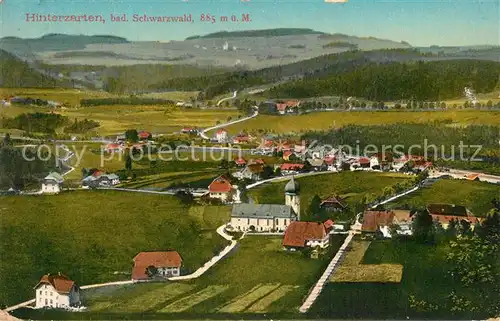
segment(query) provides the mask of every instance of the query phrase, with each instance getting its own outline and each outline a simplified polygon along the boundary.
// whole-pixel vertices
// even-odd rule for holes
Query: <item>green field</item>
[[[284,252],[281,247],[282,237],[256,236],[249,236],[240,241],[240,245],[236,252],[216,265],[200,278],[192,281],[169,283],[136,284],[111,288],[95,289],[84,292],[84,304],[89,307],[89,312],[76,314],[82,319],[116,319],[120,318],[139,319],[182,319],[219,318],[237,315],[242,317],[251,315],[256,316],[266,312],[266,316],[279,315],[299,315],[298,308],[310,288],[317,280],[333,255],[337,251],[344,239],[344,236],[333,236],[329,253],[319,259],[311,259],[299,253]],[[69,314],[48,313],[36,314],[36,318],[67,318]]]
[[[488,289],[488,284],[464,287],[449,275],[448,271],[452,268],[446,260],[447,245],[430,246],[418,244],[411,241],[402,241],[383,240],[372,242],[369,247],[363,259],[362,264],[403,264],[403,277],[400,283],[376,283],[372,282],[358,283],[350,283],[332,282],[326,285],[322,293],[309,312],[309,317],[340,319],[404,319],[408,317],[414,319],[484,319],[492,316],[482,309],[475,312],[467,311],[454,311],[454,304],[450,302],[449,295],[453,291],[465,299],[472,301],[474,305],[486,303],[499,302],[494,297],[494,289]],[[425,304],[416,304],[411,301],[411,295],[418,301],[425,301]]]
[[[410,178],[406,175],[391,173],[353,172],[342,172],[338,173],[331,173],[298,178],[301,190],[301,208],[302,216],[305,217],[305,212],[312,198],[316,194],[323,199],[335,194],[345,198],[346,202],[353,208],[361,201],[364,195],[369,194],[381,195],[384,187],[389,186],[406,181]],[[283,189],[288,180],[284,181],[263,185],[251,190],[248,194],[258,203],[282,204],[284,202]]]
[[[500,197],[500,186],[484,182],[461,180],[442,179],[433,185],[422,189],[388,204],[390,208],[404,207],[413,208],[422,208],[431,203],[447,203],[466,206],[474,215],[481,217],[485,215],[491,207],[491,201],[496,198]]]
[[[15,304],[31,298],[34,294],[32,288],[43,274],[50,272],[63,272],[73,278],[78,284],[83,285],[130,278],[133,257],[140,251],[176,249],[181,255],[184,262],[184,274],[194,271],[212,257],[215,250],[219,250],[227,243],[214,230],[228,220],[230,207],[212,207],[188,208],[181,205],[172,197],[168,196],[106,191],[81,191],[50,196],[0,197],[1,235],[0,256],[2,260],[0,267],[0,302],[2,306]]]
[[[448,110],[446,111],[413,111],[409,112],[405,111],[357,112],[318,112],[304,115],[290,116],[280,116],[262,115],[244,122],[235,124],[227,127],[231,134],[235,134],[245,129],[247,131],[256,135],[261,131],[273,133],[293,133],[298,134],[312,130],[326,130],[334,128],[340,128],[348,124],[363,125],[378,125],[409,122],[414,123],[423,123],[451,119],[455,125],[471,125],[469,124],[498,125],[500,122],[500,111],[460,110]]]

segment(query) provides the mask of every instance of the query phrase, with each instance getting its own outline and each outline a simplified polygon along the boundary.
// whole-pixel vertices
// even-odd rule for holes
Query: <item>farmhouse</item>
[[[458,221],[464,220],[471,223],[473,229],[473,225],[479,222],[479,219],[473,215],[463,206],[452,204],[441,204],[436,203],[432,204],[428,204],[426,207],[427,212],[431,215],[434,221],[438,222],[446,229],[452,219]]]
[[[294,155],[294,153],[292,151],[288,150],[283,152],[283,157],[282,155],[283,160],[288,161],[292,160],[291,159]]]
[[[51,172],[50,174],[45,177],[42,183],[42,193],[51,194],[56,194],[60,192],[64,181],[62,175],[56,172]]]
[[[281,173],[284,175],[295,174],[296,174],[302,170],[304,166],[304,164],[286,163],[285,163],[280,166]]]
[[[151,138],[152,136],[152,134],[150,132],[146,131],[140,131],[139,133],[138,131],[138,136],[140,140],[147,140]]]
[[[361,230],[364,233],[372,233],[381,232],[384,237],[390,237],[389,226],[393,223],[394,219],[394,215],[395,215],[393,211],[365,211],[363,215],[363,220]]]
[[[133,260],[134,262],[134,266],[132,272],[132,280],[135,281],[147,280],[154,276],[159,277],[166,278],[180,275],[180,270],[182,263],[182,259],[177,251],[159,251],[155,252],[141,252],[136,255]],[[150,267],[154,267],[155,268],[149,271]]]
[[[114,186],[120,183],[119,177],[115,174],[107,174],[100,171],[97,171],[93,173],[93,174],[86,177],[82,180],[82,187],[84,188],[88,188],[105,187]]]
[[[294,177],[285,185],[285,205],[271,204],[237,204],[233,205],[231,216],[231,220],[227,227],[234,230],[243,231],[270,232],[268,231],[284,232],[290,223],[300,220],[300,189],[299,184],[295,182]]]
[[[247,162],[246,161],[244,158],[239,158],[235,160],[236,167],[237,166],[245,166]]]
[[[329,235],[326,228],[324,224],[319,222],[300,222],[296,221],[291,223],[287,228],[283,240],[283,247],[288,250],[294,250],[301,249],[307,247],[317,247],[324,248],[328,247],[329,243]]]
[[[236,135],[238,136],[233,137],[233,143],[236,144],[247,144],[251,141],[251,137],[248,135],[242,134]]]
[[[80,289],[73,281],[66,276],[60,273],[55,275],[51,274],[45,274],[34,288],[36,292],[36,297],[35,308],[65,308],[80,305]]]
[[[250,164],[240,171],[233,174],[233,176],[239,179],[248,179],[252,180],[257,181],[261,179],[261,174],[262,174],[264,170],[264,165],[262,164],[256,163],[254,164]]]
[[[233,196],[235,192],[235,188],[232,185],[229,179],[226,176],[222,175],[213,180],[212,183],[208,186],[209,192],[209,197],[212,198],[219,199],[223,202],[229,202],[233,200]]]
[[[325,210],[329,212],[338,212],[346,210],[348,206],[346,202],[340,197],[336,195],[333,195],[328,198],[322,201],[320,205],[321,209]]]
[[[218,143],[226,143],[228,139],[228,133],[226,129],[222,128],[216,132],[215,138]]]

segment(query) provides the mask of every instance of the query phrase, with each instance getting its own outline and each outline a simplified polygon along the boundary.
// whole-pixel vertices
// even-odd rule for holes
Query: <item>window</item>
[[[53,294],[52,290],[50,293],[50,296],[54,295]]]
[[[50,302],[51,306],[53,304],[53,300],[51,298]]]
[[[247,221],[247,225],[251,224],[250,223],[250,219],[248,217]]]
[[[285,218],[284,220],[284,224],[286,227],[287,223],[287,220]]]
[[[45,299],[45,305],[48,305],[48,301],[49,300]]]
[[[42,290],[41,291],[40,289],[39,294],[42,295]]]
[[[277,218],[275,221],[276,226],[277,225],[279,225],[279,220]]]
[[[45,291],[45,295],[47,295],[47,291]]]

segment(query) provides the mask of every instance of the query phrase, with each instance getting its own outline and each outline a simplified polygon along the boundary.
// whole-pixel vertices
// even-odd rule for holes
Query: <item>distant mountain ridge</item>
[[[76,35],[57,33],[49,33],[51,34],[46,34],[37,38],[24,38],[9,36],[4,37],[0,38],[0,41],[20,41],[53,40],[61,41],[62,40],[83,41],[89,43],[128,43],[129,41],[125,38],[117,36],[109,35]]]
[[[201,36],[199,35],[188,37],[184,40],[203,39],[221,38],[240,37],[276,37],[285,36],[308,35],[315,35],[313,34],[321,35],[326,33],[307,28],[275,28],[273,29],[258,29],[254,30],[234,31],[222,31],[211,33]]]

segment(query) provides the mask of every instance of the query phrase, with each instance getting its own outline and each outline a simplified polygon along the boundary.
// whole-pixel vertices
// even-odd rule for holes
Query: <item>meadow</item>
[[[316,193],[321,199],[325,199],[333,194],[337,194],[345,199],[352,209],[356,209],[365,195],[370,194],[377,196],[382,196],[384,187],[390,186],[407,181],[411,177],[395,173],[350,172],[341,172],[339,173],[333,173],[297,178],[300,185],[301,193],[301,214],[303,219],[307,219],[307,208]],[[282,204],[284,201],[283,191],[288,179],[284,181],[263,185],[249,191],[249,196],[258,203]]]
[[[281,246],[282,238],[271,236],[248,236],[240,241],[240,245],[235,252],[209,270],[199,279],[183,282],[138,284],[104,289],[90,290],[84,293],[85,303],[89,309],[87,313],[76,313],[77,317],[83,319],[118,319],[122,318],[137,319],[180,319],[219,318],[239,316],[243,318],[247,316],[259,317],[264,313],[268,316],[279,315],[298,315],[298,309],[303,299],[322,272],[343,241],[344,236],[333,236],[329,252],[318,259],[311,259],[298,252],[294,253],[283,251]],[[36,318],[43,319],[53,317],[61,319],[74,316],[76,314],[66,314],[36,313]]]
[[[388,204],[387,207],[392,208],[423,208],[430,203],[446,203],[458,205],[462,205],[469,209],[473,214],[480,217],[485,216],[492,206],[492,200],[500,197],[500,186],[491,183],[463,180],[443,179],[430,186],[422,189]]]
[[[218,207],[212,206],[188,208],[182,205],[174,198],[170,196],[142,194],[110,191],[80,191],[50,196],[0,197],[1,234],[0,255],[2,262],[0,266],[0,305],[6,306],[18,303],[31,298],[34,294],[32,288],[43,274],[62,272],[68,275],[80,285],[92,284],[130,278],[133,257],[140,251],[147,251],[175,249],[182,255],[184,265],[182,273],[187,274],[197,269],[213,256],[214,252],[224,247],[227,243],[215,231],[216,227],[221,225],[229,219],[230,207]]]
[[[481,306],[483,300],[488,300],[487,293],[494,293],[488,284],[469,287],[465,287],[452,278],[448,271],[453,267],[446,261],[447,244],[441,244],[436,246],[419,244],[409,240],[379,240],[371,242],[362,260],[361,264],[395,264],[404,266],[401,283],[359,282],[355,283],[347,282],[331,282],[326,285],[322,293],[307,315],[312,318],[373,319],[472,319],[492,317],[483,310],[472,312],[462,306],[463,302],[452,302],[450,293],[457,293],[464,300],[470,300],[475,305]]]
[[[378,125],[400,123],[424,123],[451,119],[454,126],[458,125],[462,126],[474,124],[483,125],[496,125],[500,124],[500,111],[464,110],[448,110],[444,111],[377,111],[373,112],[369,111],[333,112],[318,112],[302,115],[280,116],[262,115],[244,122],[235,124],[227,127],[228,131],[232,134],[236,134],[243,130],[256,134],[264,132],[275,134],[283,134],[287,133],[300,134],[312,130],[318,131],[339,128],[349,124],[362,125]]]

